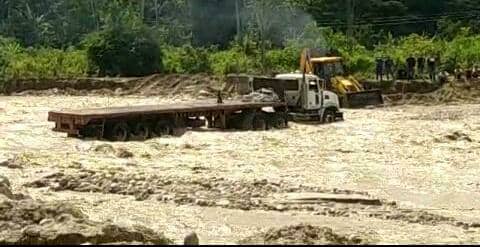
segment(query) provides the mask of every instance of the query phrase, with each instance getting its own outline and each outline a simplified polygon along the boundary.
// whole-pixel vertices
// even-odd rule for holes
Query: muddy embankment
[[[441,86],[437,89],[427,93],[415,93],[411,92],[390,94],[385,95],[385,102],[393,105],[404,104],[427,105],[432,105],[450,103],[478,103],[480,99],[480,82],[451,82],[445,84]]]
[[[38,96],[53,95],[63,95],[80,96],[93,95],[116,96],[134,95],[141,96],[156,96],[169,97],[186,96],[190,98],[208,98],[215,97],[218,91],[222,90],[224,93],[231,94],[233,90],[224,78],[204,74],[188,75],[180,75],[176,74],[166,75],[157,74],[151,76],[135,78],[85,78],[58,80],[26,80],[5,82],[1,91],[7,95],[34,95]],[[390,82],[362,81],[366,88],[376,88],[381,89],[387,105],[410,104],[417,104],[424,105],[457,102],[478,102],[477,98],[480,94],[480,81],[451,81],[441,85],[425,80],[415,80],[411,82],[404,81]]]
[[[174,244],[174,241],[159,233],[140,225],[126,227],[117,225],[110,222],[99,222],[93,221],[78,208],[70,203],[61,201],[47,202],[33,199],[28,195],[12,192],[8,178],[0,176],[0,245],[31,245],[82,244]],[[355,244],[366,243],[370,241],[355,235],[347,236],[336,233],[329,227],[321,227],[304,224],[294,225],[268,229],[264,232],[253,235],[245,239],[235,240],[241,244],[261,243],[270,244]],[[190,245],[199,243],[198,236],[193,232],[185,237],[184,243]],[[37,185],[50,183],[45,180],[39,180],[33,183]],[[108,185],[108,190],[103,193],[114,193],[112,184]],[[163,184],[177,184],[176,180],[167,180]],[[93,189],[95,185],[82,181]],[[207,206],[207,201],[199,205]],[[193,186],[201,184],[197,181]],[[66,183],[60,182],[64,187]],[[269,184],[265,181],[260,183]]]
[[[156,244],[171,244],[174,242],[167,238],[160,233],[157,233],[150,229],[142,226],[125,227],[105,222],[106,223],[92,221],[78,209],[69,203],[61,202],[45,202],[33,199],[27,195],[13,193],[9,181],[6,177],[0,176],[0,245],[47,244],[111,244],[115,243]]]
[[[189,95],[194,97],[209,96],[215,95],[216,91],[221,90],[222,80],[217,77],[203,74],[191,75],[178,75],[174,74],[168,75],[155,74],[147,77],[131,78],[89,78],[67,79],[47,79],[25,80],[12,81],[4,82],[0,92],[6,95],[36,95],[40,96],[47,95],[70,95],[74,96],[97,95],[122,96],[122,95],[161,96],[169,96],[181,94]]]

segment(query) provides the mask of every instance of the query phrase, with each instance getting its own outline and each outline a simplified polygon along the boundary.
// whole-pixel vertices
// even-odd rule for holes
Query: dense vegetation
[[[374,71],[376,57],[392,57],[400,67],[408,56],[440,56],[443,69],[451,71],[458,66],[463,67],[472,66],[480,61],[480,5],[474,0],[307,0],[141,0],[137,1],[119,0],[0,0],[0,78],[41,78],[74,77],[90,75],[135,76],[159,72],[172,73],[205,73],[225,74],[233,72],[267,73],[272,72],[288,72],[298,69],[300,51],[306,47],[314,47],[337,51],[347,59],[347,66],[352,71],[366,76]],[[350,16],[353,24],[347,25]]]

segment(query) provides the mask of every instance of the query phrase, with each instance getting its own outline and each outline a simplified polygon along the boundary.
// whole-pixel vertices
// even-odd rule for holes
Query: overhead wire
[[[399,15],[395,16],[375,17],[365,17],[361,18],[362,20],[367,21],[388,20],[395,20],[407,18],[427,18],[443,16],[461,15],[464,14],[480,13],[480,9],[469,9],[471,10],[456,11],[439,13],[435,14],[423,15]],[[317,21],[322,22],[327,21],[331,21],[332,18],[327,17],[323,19],[316,18]],[[326,10],[316,7],[312,8],[309,8],[316,10],[324,12]]]
[[[399,16],[377,17],[373,17],[357,18],[361,19],[352,25],[357,26],[387,26],[398,25],[411,24],[422,23],[435,22],[440,20],[444,18],[455,18],[461,20],[468,18],[474,18],[476,17],[480,19],[480,9],[474,9],[472,10],[456,11],[433,14],[427,15],[411,16]],[[347,23],[343,19],[340,21],[332,21],[332,18],[326,19],[317,19],[316,20],[319,26],[326,26],[330,27],[343,26],[347,26]],[[149,24],[153,24],[155,23],[154,19],[153,21],[146,17],[145,20]],[[317,7],[308,7],[311,9],[315,9],[320,11],[321,9]]]
[[[368,25],[373,26],[389,25],[408,24],[431,22],[439,21],[444,18],[455,18],[458,20],[469,18],[476,18],[474,17],[480,18],[480,12],[475,12],[477,13],[473,13],[466,15],[444,15],[436,17],[421,17],[423,18],[413,17],[403,18],[387,20],[371,21],[365,21],[363,20],[354,24],[354,26],[364,26]],[[341,26],[348,25],[343,21],[341,22],[316,22],[321,26]]]

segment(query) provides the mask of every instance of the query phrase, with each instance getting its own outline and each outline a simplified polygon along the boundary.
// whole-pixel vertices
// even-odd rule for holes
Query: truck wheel
[[[120,142],[124,142],[127,141],[130,133],[130,128],[127,123],[123,122],[120,122],[115,124],[114,123],[113,127],[110,132],[109,137],[112,141]]]
[[[242,131],[243,130],[252,130],[253,128],[253,122],[255,117],[255,113],[254,112],[250,112],[248,113],[242,114],[240,119],[241,123],[240,127]]]
[[[177,118],[177,120],[176,120],[173,128],[172,129],[171,134],[176,137],[182,136],[182,135],[186,133],[187,129],[187,123],[186,119],[182,118]]]
[[[274,107],[274,111],[278,113],[281,113],[286,111],[285,107],[281,106],[279,107]]]
[[[162,120],[161,120],[157,122],[154,129],[155,134],[160,137],[160,136],[171,135],[173,129],[171,125],[168,121]]]
[[[286,128],[286,121],[283,117],[279,115],[275,115],[272,119],[270,124],[273,128],[278,129],[282,129]]]
[[[142,140],[145,140],[149,138],[151,134],[151,129],[148,123],[144,122],[140,122],[136,124],[134,131],[134,135],[138,138]]]
[[[330,123],[335,122],[335,112],[331,110],[325,110],[323,117],[323,123]]]
[[[267,129],[267,123],[266,119],[263,114],[257,114],[254,119],[253,122],[253,130],[259,131],[263,131]]]

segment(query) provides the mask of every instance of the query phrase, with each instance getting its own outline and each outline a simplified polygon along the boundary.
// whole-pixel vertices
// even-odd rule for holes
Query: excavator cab
[[[380,90],[365,90],[363,86],[352,76],[347,74],[343,60],[341,57],[331,56],[322,56],[319,50],[313,49],[307,49],[302,53],[301,64],[301,69],[306,73],[313,73],[325,81],[326,89],[334,92],[338,94],[340,98],[341,106],[345,108],[359,108],[371,105],[380,105],[384,103],[382,95]]]

